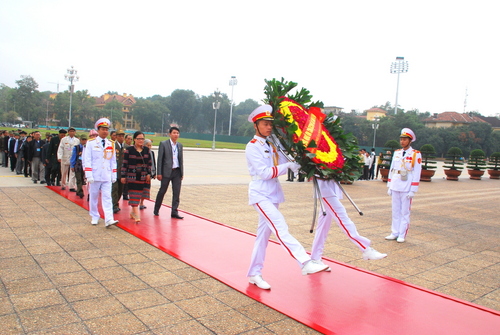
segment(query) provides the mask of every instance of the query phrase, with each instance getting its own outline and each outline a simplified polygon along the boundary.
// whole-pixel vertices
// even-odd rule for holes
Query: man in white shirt
[[[70,192],[76,192],[76,180],[74,171],[71,171],[70,166],[70,162],[73,152],[73,147],[80,144],[79,139],[75,137],[76,132],[75,128],[72,127],[68,129],[68,136],[61,139],[57,152],[57,157],[60,164],[61,170],[61,189],[65,190],[69,183]]]

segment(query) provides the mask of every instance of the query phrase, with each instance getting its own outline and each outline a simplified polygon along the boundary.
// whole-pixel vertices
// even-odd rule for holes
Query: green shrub
[[[446,169],[456,170],[463,169],[463,162],[461,161],[463,153],[461,149],[457,147],[452,147],[448,150],[447,154],[447,158],[445,160],[445,164],[443,167]]]

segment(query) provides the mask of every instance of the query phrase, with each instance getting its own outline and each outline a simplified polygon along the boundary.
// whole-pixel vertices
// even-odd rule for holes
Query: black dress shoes
[[[154,212],[152,213],[156,216],[159,216],[159,213],[158,212]]]
[[[173,218],[180,219],[181,219],[185,218],[183,217],[178,214],[174,214],[170,216]]]

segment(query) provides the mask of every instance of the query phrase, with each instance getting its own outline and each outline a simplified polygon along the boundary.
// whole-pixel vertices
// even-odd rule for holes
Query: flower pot
[[[444,171],[447,177],[445,178],[448,180],[458,181],[458,177],[460,176],[462,172],[461,170],[449,169],[445,169]]]
[[[387,182],[388,180],[389,169],[384,168],[380,168],[380,170],[379,171],[382,178],[383,183],[384,182]]]
[[[422,169],[421,172],[420,181],[431,182],[431,179],[434,175],[435,174],[435,170],[430,170]]]
[[[490,176],[490,179],[500,179],[500,170],[488,169],[488,172]]]
[[[470,179],[477,180],[481,180],[481,176],[483,176],[484,172],[484,170],[468,170],[469,176],[470,174]]]

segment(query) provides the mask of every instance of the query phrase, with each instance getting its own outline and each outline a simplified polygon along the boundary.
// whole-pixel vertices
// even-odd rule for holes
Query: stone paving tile
[[[157,287],[169,285],[176,284],[183,282],[185,280],[168,271],[163,270],[162,272],[157,272],[138,276],[140,279],[152,287]]]
[[[123,313],[127,311],[126,307],[117,299],[111,296],[107,296],[98,298],[79,301],[72,304],[73,308],[81,319],[86,320],[103,317],[120,313]]]
[[[239,313],[233,310],[229,310],[227,311],[204,317],[198,319],[198,321],[206,327],[211,330],[216,334],[239,334],[251,330],[258,328],[259,324],[246,317]]]
[[[178,284],[156,287],[156,290],[160,293],[165,297],[171,301],[177,302],[178,301],[182,301],[206,295],[206,293],[201,290],[197,288],[189,282],[183,282]]]
[[[175,302],[175,304],[183,310],[194,318],[198,318],[213,314],[219,313],[230,309],[230,307],[226,305],[214,298],[210,296],[206,295],[194,298]]]
[[[257,302],[253,302],[255,303],[237,308],[237,311],[261,325],[267,325],[275,323],[282,320],[287,318],[285,316],[277,311]]]
[[[172,303],[165,304],[151,307],[135,310],[134,311],[134,315],[140,320],[148,327],[153,330],[168,327],[172,325],[184,322],[193,319],[176,305]]]
[[[147,284],[137,277],[132,276],[128,277],[102,281],[101,284],[112,294],[116,294],[129,292],[133,291],[142,290],[150,288]]]
[[[91,334],[89,330],[86,328],[84,324],[80,323],[72,323],[70,324],[66,324],[62,326],[50,328],[45,330],[37,331],[30,333],[30,335],[69,335],[67,334],[76,335],[82,335]]]
[[[0,316],[3,315],[10,314],[14,313],[14,309],[13,305],[8,297],[4,296],[1,296],[0,299]]]
[[[170,301],[153,289],[143,289],[145,290],[132,291],[124,293],[116,294],[115,295],[116,298],[129,309],[132,310],[140,309],[169,303]]]
[[[289,319],[285,319],[266,326],[265,327],[278,334],[288,334],[292,335],[299,334],[318,334],[320,333],[302,324],[298,323],[293,320]]]
[[[58,290],[54,289],[45,290],[32,292],[21,294],[16,294],[10,295],[11,302],[16,306],[16,310],[20,311],[62,304],[66,302]]]
[[[117,335],[122,335],[135,334],[146,331],[148,330],[145,324],[140,321],[135,315],[130,312],[126,312],[124,313],[116,314],[99,318],[84,321],[86,326],[90,329],[92,333],[96,334]]]
[[[69,305],[65,304],[61,305],[56,305],[38,309],[22,311],[18,313],[22,326],[27,332],[38,331],[80,321]]]
[[[22,326],[16,314],[10,314],[8,315],[0,315],[0,321],[1,329],[4,334],[22,334],[23,332]]]
[[[69,286],[62,287],[59,289],[63,295],[69,302],[73,302],[77,301],[84,300],[101,297],[109,295],[108,291],[98,282],[92,282],[90,283],[86,283],[77,285]]]
[[[111,266],[113,267],[109,267],[90,269],[88,270],[89,274],[90,274],[99,281],[102,281],[114,279],[123,278],[126,280],[127,277],[130,277],[134,275],[125,268],[121,266]]]
[[[55,285],[60,287],[71,286],[76,286],[74,285],[93,283],[97,282],[88,272],[84,271],[79,271],[75,272],[71,272],[58,274],[51,274],[47,276]]]
[[[165,327],[153,330],[153,333],[157,335],[181,335],[188,334],[207,335],[214,334],[214,333],[202,325],[202,324],[195,320],[191,320],[185,322],[179,323],[169,327]]]

